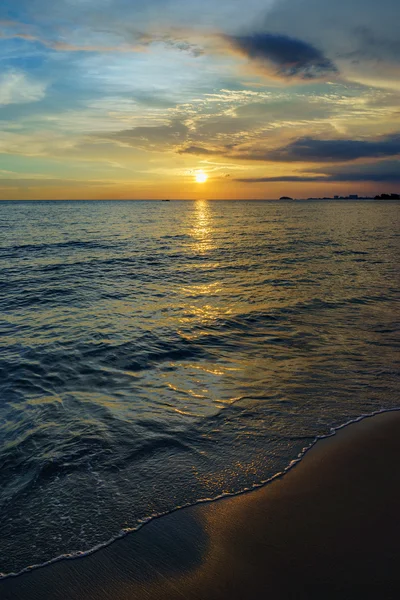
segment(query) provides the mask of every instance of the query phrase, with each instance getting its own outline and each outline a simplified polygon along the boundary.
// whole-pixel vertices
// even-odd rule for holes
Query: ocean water
[[[130,202],[0,202],[0,572],[11,573],[65,554],[87,551],[138,525],[142,520],[186,504],[251,487],[282,471],[303,449],[335,427],[363,415],[399,406],[399,203],[382,201],[237,202]]]

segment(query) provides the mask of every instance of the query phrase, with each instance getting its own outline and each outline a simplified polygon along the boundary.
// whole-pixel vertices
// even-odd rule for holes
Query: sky
[[[0,199],[53,199],[268,198],[390,193],[400,192],[400,0],[110,0],[2,0],[0,12]]]

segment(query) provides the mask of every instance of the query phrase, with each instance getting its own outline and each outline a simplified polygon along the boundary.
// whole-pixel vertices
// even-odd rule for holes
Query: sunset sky
[[[400,0],[60,0],[2,0],[0,11],[0,199],[157,198],[273,198],[283,195],[298,197],[360,193],[400,192]]]

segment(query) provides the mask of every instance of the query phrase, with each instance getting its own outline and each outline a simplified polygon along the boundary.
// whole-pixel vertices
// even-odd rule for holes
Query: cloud
[[[391,161],[384,161],[373,164],[358,165],[335,166],[313,174],[306,173],[293,176],[273,176],[235,179],[236,182],[246,183],[250,184],[257,183],[289,182],[326,183],[352,182],[395,183],[400,183],[400,161],[395,160]]]
[[[397,63],[400,51],[400,38],[398,35],[395,37],[390,33],[385,36],[364,25],[365,26],[356,26],[353,31],[354,35],[355,48],[342,56],[352,59],[359,60],[392,61]]]
[[[398,24],[400,16],[400,2],[396,0],[320,0],[286,0],[274,4],[272,10],[266,12],[264,19],[259,19],[269,31],[277,33],[284,31],[287,35],[304,40],[319,48],[323,48],[326,54],[333,59],[338,66],[343,77],[356,82],[399,90],[399,46],[400,40]]]
[[[87,179],[81,180],[65,179],[61,179],[46,177],[29,177],[20,175],[17,177],[9,178],[0,177],[0,188],[7,187],[27,188],[32,187],[36,187],[41,188],[58,186],[59,187],[90,187],[95,186],[97,187],[107,185],[113,185],[114,181],[98,180],[91,181]]]
[[[323,176],[309,176],[306,175],[302,176],[276,176],[268,177],[246,178],[238,178],[233,180],[241,183],[250,183],[248,184],[257,183],[264,183],[287,182],[309,182],[324,181],[328,181],[328,178]]]
[[[195,146],[192,145],[181,149],[177,152],[180,154],[201,155],[212,155],[217,153],[218,152],[203,147]]]
[[[326,170],[329,181],[361,182],[366,181],[381,183],[388,182],[400,182],[400,160],[388,160],[374,163],[361,165],[357,164],[343,166],[335,165]]]
[[[31,78],[21,71],[12,70],[0,75],[0,106],[12,104],[22,104],[36,102],[44,98],[46,93],[46,84],[43,82],[37,81]]]
[[[188,127],[179,120],[175,120],[166,125],[156,126],[141,126],[126,130],[119,131],[102,137],[106,137],[120,143],[131,146],[148,150],[164,150],[169,147],[177,145],[185,141],[187,137],[188,131]]]
[[[187,39],[188,32],[174,30],[170,32],[145,32],[132,28],[129,23],[122,23],[114,31],[104,24],[100,32],[90,27],[78,36],[76,29],[66,29],[61,37],[53,27],[51,31],[41,31],[40,27],[21,22],[0,20],[0,39],[21,39],[40,44],[53,50],[64,52],[115,53],[143,52],[153,45],[161,45],[168,49],[188,54],[196,58],[204,55],[204,48],[200,45]]]
[[[381,159],[400,155],[400,133],[397,133],[373,139],[356,140],[352,139],[317,139],[309,137],[301,137],[282,147],[273,149],[246,145],[225,145],[217,149],[211,149],[203,146],[191,145],[179,150],[179,154],[208,155],[217,154],[239,160],[291,163],[295,162],[338,163],[354,161],[361,159]]]
[[[153,44],[162,44],[168,48],[182,52],[187,53],[196,58],[204,54],[204,48],[195,43],[189,42],[183,32],[180,34],[177,32],[167,33],[169,32],[159,34],[153,33],[136,32],[128,28],[120,30],[120,34],[126,39],[130,41],[133,37],[137,42],[139,44],[145,48]]]
[[[261,101],[249,103],[238,106],[235,112],[239,117],[249,117],[261,119],[265,122],[284,121],[307,121],[327,118],[335,111],[335,107],[333,103],[328,103],[324,97],[295,95],[293,93],[289,98],[282,95],[262,102]]]
[[[231,136],[238,134],[247,135],[256,125],[252,117],[239,117],[234,114],[217,114],[215,115],[206,115],[196,122],[196,135],[201,138],[206,140],[207,142],[211,139],[220,139],[224,136]],[[259,121],[263,119],[258,118]]]
[[[204,53],[204,49],[197,45],[181,39],[174,39],[168,35],[158,36],[152,36],[145,34],[138,34],[136,38],[128,42],[124,41],[113,45],[93,44],[84,43],[80,44],[74,44],[62,41],[41,39],[25,35],[16,35],[13,37],[22,37],[25,39],[38,42],[54,50],[62,52],[76,52],[99,53],[119,53],[144,52],[153,44],[161,44],[167,48],[188,54],[195,58],[201,57]]]
[[[339,162],[350,161],[365,158],[382,158],[400,154],[400,134],[395,134],[375,140],[363,140],[341,139],[334,140],[314,139],[309,137],[305,137],[298,139],[282,148],[256,156],[258,160],[262,159],[283,162],[305,162],[309,161],[320,162]]]
[[[254,34],[240,36],[228,35],[223,37],[235,51],[252,61],[267,74],[283,79],[315,80],[338,74],[338,70],[334,63],[317,48],[309,43],[283,34],[267,33],[252,33]]]

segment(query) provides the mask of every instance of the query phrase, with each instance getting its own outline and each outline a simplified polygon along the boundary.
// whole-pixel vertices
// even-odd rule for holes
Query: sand
[[[139,530],[88,557],[64,561],[0,582],[0,599],[5,600],[171,600],[175,599],[208,600],[265,598],[270,599],[387,599],[400,597],[400,412],[391,412],[369,418],[340,430],[335,436],[318,442],[300,463],[282,477],[252,492],[184,509],[154,520]]]

